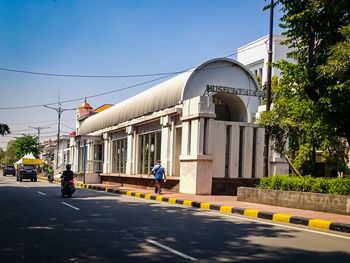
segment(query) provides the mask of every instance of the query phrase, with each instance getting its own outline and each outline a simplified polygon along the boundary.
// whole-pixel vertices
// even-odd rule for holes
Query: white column
[[[215,137],[214,132],[214,118],[209,118],[208,121],[208,132],[206,137],[207,141],[207,154],[211,155],[212,153],[213,155],[214,147],[214,141]]]
[[[176,130],[175,126],[174,121],[171,121],[170,133],[169,144],[169,161],[170,159],[168,175],[171,176],[173,176],[175,172],[175,154],[176,146],[173,144],[175,144],[175,140],[176,134],[175,135]]]
[[[263,128],[258,128],[257,132],[256,145],[256,170],[255,177],[258,178],[262,178],[263,176],[263,164],[264,160],[263,156],[264,148],[264,143],[265,129]]]
[[[133,132],[133,145],[132,150],[133,148],[132,155],[133,165],[131,167],[131,174],[137,174],[138,160],[138,153],[137,148],[138,150],[138,145],[137,134],[135,130]]]
[[[199,119],[192,119],[191,122],[191,144],[190,155],[197,155],[199,154],[200,146],[200,124]]]
[[[106,132],[104,135],[103,133],[104,146],[103,148],[104,152],[104,156],[103,161],[104,159],[103,166],[103,173],[108,173],[108,168],[109,164],[108,153],[109,148],[108,141],[108,135]]]
[[[162,128],[161,141],[161,163],[163,167],[165,167],[167,175],[170,171],[169,158],[169,135],[170,131],[169,124],[169,118],[170,117],[166,116],[162,118],[161,119]]]
[[[113,145],[111,136],[109,136],[108,139],[108,164],[107,169],[108,173],[112,173],[112,164],[113,158],[112,160],[113,156],[112,157],[113,153]]]
[[[181,155],[184,156],[188,155],[189,143],[190,143],[189,138],[189,131],[190,121],[183,121],[182,124],[182,134],[181,151]]]
[[[133,128],[132,126],[128,126],[126,129],[127,137],[127,155],[126,170],[126,174],[130,175],[131,173],[132,175],[132,167],[134,166],[133,157]]]
[[[198,150],[197,154],[202,155],[204,154],[204,128],[205,130],[204,123],[204,118],[201,118],[197,121],[199,122],[198,129],[198,140],[197,138],[198,144]]]
[[[242,177],[245,178],[252,178],[252,161],[253,141],[253,127],[245,126],[247,127],[244,127],[243,149],[243,154],[242,159],[243,157]]]
[[[231,128],[231,132],[230,137],[231,135],[230,150],[229,170],[229,174],[230,178],[238,178],[239,158],[239,145],[240,139],[239,137],[240,133],[240,129],[239,125],[232,125]]]

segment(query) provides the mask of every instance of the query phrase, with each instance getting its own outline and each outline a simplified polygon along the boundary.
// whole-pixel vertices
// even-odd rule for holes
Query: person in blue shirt
[[[160,161],[158,159],[156,164],[149,173],[148,176],[148,177],[152,174],[154,175],[155,181],[155,193],[161,194],[161,185],[160,183],[164,175],[164,182],[166,182],[165,168],[161,166]]]

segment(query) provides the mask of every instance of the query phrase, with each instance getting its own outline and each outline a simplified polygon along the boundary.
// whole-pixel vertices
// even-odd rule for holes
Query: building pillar
[[[239,174],[239,150],[240,144],[239,146],[240,140],[239,136],[240,134],[240,126],[238,125],[232,125],[231,128],[230,141],[230,150],[229,169],[229,174],[231,178],[238,178]]]
[[[108,159],[109,153],[109,137],[107,133],[104,133],[103,136],[103,140],[104,144],[103,151],[104,156],[103,161],[103,173],[109,173],[109,157]]]
[[[199,96],[183,102],[182,129],[182,147],[180,159],[180,193],[203,194],[211,194],[213,167],[213,137],[215,136],[213,133],[214,128],[215,108],[210,96]]]
[[[263,164],[264,160],[263,159],[264,145],[265,129],[263,128],[257,128],[258,130],[257,129],[256,148],[256,162],[255,166],[256,166],[255,172],[256,170],[255,177],[258,178],[262,178],[263,176]]]
[[[165,166],[166,174],[170,176],[171,176],[172,173],[170,167],[170,157],[169,142],[170,126],[171,124],[169,115],[164,117],[163,116],[160,120],[162,126],[161,135],[161,164],[164,168]]]
[[[127,140],[127,155],[126,170],[126,174],[130,175],[132,172],[134,164],[133,155],[133,148],[134,150],[133,144],[134,140],[133,139],[134,135],[133,137],[134,132],[132,126],[128,126],[127,128],[126,126]]]
[[[171,122],[170,130],[169,147],[169,158],[170,162],[169,167],[169,176],[173,176],[175,173],[175,161],[176,145],[175,147],[176,130],[175,125],[173,119]]]
[[[243,148],[243,152],[242,159],[243,157],[242,177],[245,178],[252,178],[252,165],[253,145],[253,127],[247,126],[245,126],[244,129]]]

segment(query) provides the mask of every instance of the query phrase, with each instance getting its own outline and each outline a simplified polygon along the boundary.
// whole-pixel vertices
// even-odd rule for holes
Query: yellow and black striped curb
[[[268,212],[259,210],[247,209],[237,207],[213,204],[204,202],[198,202],[189,200],[185,200],[157,195],[145,194],[138,192],[128,191],[108,188],[99,186],[80,183],[75,183],[75,185],[79,187],[112,193],[124,195],[170,203],[178,204],[191,207],[204,209],[218,211],[225,213],[234,214],[238,214],[250,217],[270,220],[287,223],[303,225],[305,226],[322,229],[350,233],[350,224],[341,223],[332,221],[326,220],[307,218],[285,214]],[[60,180],[55,179],[55,182],[60,182]],[[44,176],[42,179],[47,180]]]

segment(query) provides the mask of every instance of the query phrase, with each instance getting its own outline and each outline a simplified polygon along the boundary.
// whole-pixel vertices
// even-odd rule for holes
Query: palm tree
[[[10,130],[10,129],[7,124],[0,123],[0,135],[1,135],[3,136],[11,133]]]

